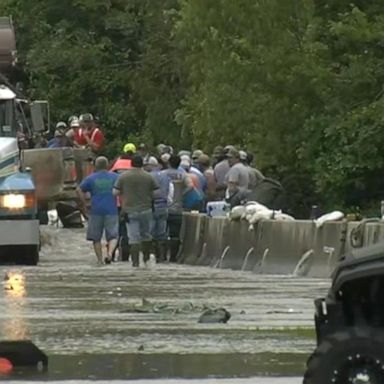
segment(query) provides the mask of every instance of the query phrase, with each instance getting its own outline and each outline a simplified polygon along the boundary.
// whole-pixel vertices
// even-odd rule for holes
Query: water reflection
[[[271,353],[253,354],[165,354],[152,354],[139,353],[135,354],[111,354],[53,355],[49,355],[49,369],[44,374],[19,370],[11,376],[15,378],[33,380],[39,379],[48,381],[65,380],[112,380],[158,379],[165,378],[192,379],[207,378],[219,378],[265,376],[281,376],[290,377],[302,375],[303,371],[302,363],[307,357],[302,354],[275,354]]]
[[[19,271],[9,271],[5,274],[4,281],[5,303],[5,310],[6,318],[4,324],[3,335],[8,340],[24,340],[29,338],[29,333],[25,315],[26,295],[26,282],[25,275]]]
[[[13,299],[16,299],[24,297],[26,292],[25,287],[25,277],[23,273],[19,272],[13,272],[11,271],[6,273],[4,280],[4,287],[7,296]]]

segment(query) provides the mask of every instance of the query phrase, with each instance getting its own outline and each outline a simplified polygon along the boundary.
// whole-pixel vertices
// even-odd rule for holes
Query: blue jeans
[[[168,214],[168,210],[165,206],[164,208],[156,208],[153,214],[152,227],[152,231],[151,229],[153,239],[158,241],[167,240],[167,226]]]
[[[139,244],[142,242],[147,242],[152,240],[151,231],[151,226],[153,214],[152,215],[152,210],[148,210],[144,211],[138,212],[128,214],[127,230],[128,234],[128,240],[130,245]]]

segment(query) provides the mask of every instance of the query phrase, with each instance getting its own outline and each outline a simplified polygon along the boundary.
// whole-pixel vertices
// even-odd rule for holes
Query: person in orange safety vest
[[[132,143],[126,143],[123,148],[123,152],[115,161],[110,170],[110,171],[120,173],[132,168],[131,162],[133,157],[136,152],[136,146]]]

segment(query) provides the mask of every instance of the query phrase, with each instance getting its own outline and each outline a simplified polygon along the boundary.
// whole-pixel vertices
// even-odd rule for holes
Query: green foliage
[[[371,207],[384,197],[383,119],[384,49],[384,5],[381,1],[313,0],[161,0],[3,0],[0,4],[0,14],[12,14],[17,28],[18,46],[21,63],[29,82],[28,87],[30,97],[49,98],[55,119],[63,119],[75,113],[90,111],[100,116],[110,144],[108,150],[111,155],[126,141],[147,141],[151,146],[163,141],[176,147],[187,146],[200,147],[208,151],[218,144],[234,144],[255,153],[255,165],[269,175],[280,179],[290,195],[293,212],[306,216],[312,203],[321,203],[328,208],[355,206]]]
[[[174,1],[163,2],[156,7],[149,1],[127,0],[45,0],[25,1],[9,0],[7,4],[1,4],[0,13],[12,14],[16,25],[20,60],[28,75],[30,97],[49,98],[55,119],[64,119],[71,115],[90,111],[99,116],[109,139],[117,139],[125,141],[129,135],[138,134],[144,130],[156,133],[159,141],[159,131],[163,128],[176,130],[176,125],[173,121],[172,101],[176,98],[177,91],[168,85],[167,80],[172,77],[171,68],[166,67],[166,51],[169,43],[168,39],[172,26],[165,12],[178,3]],[[163,40],[164,48],[156,43]],[[161,40],[158,32],[163,29]],[[159,85],[153,83],[157,78]]]

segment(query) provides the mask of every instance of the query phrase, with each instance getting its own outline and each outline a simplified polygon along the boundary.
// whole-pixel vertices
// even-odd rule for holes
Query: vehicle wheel
[[[375,384],[384,383],[384,333],[373,329],[368,329],[348,328],[347,330],[338,332],[324,339],[322,343],[318,346],[307,362],[307,370],[305,374],[303,384],[318,384],[333,383],[338,384],[357,383],[364,383]]]
[[[39,260],[39,245],[28,245],[24,247],[23,246],[21,251],[20,258],[22,262],[23,263],[21,264],[34,266],[38,264]]]

